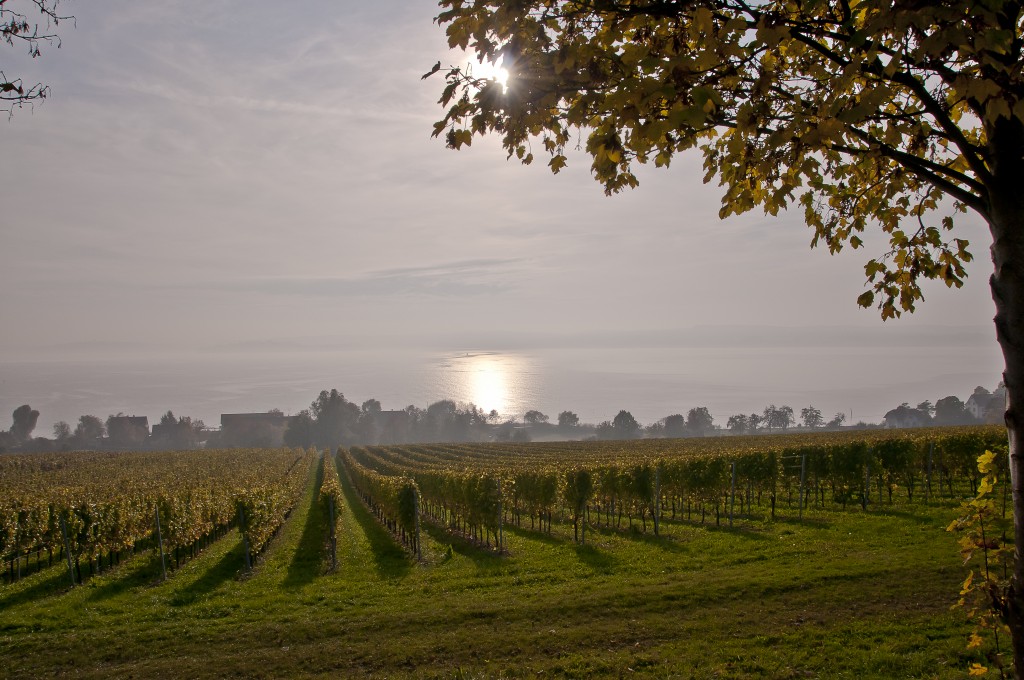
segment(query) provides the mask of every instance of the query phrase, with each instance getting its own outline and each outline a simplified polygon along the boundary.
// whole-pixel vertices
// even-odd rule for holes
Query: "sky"
[[[878,400],[888,407],[954,393],[965,399],[976,384],[994,388],[1002,366],[992,325],[987,228],[973,214],[956,218],[976,257],[961,291],[929,284],[918,312],[887,323],[854,302],[864,288],[863,264],[885,250],[876,234],[860,252],[809,249],[811,235],[798,209],[773,218],[756,211],[722,221],[718,217],[721,188],[703,183],[700,154],[678,157],[670,169],[640,169],[640,188],[607,198],[579,152],[557,177],[540,162],[527,167],[506,159],[497,139],[486,138],[457,153],[430,136],[443,80],[419,78],[435,63],[465,64],[467,56],[449,50],[430,0],[310,1],[291,6],[257,0],[187,0],[153,3],[106,0],[101,3],[64,1],[60,9],[76,18],[59,26],[62,45],[30,60],[21,49],[0,46],[0,68],[51,86],[51,98],[0,123],[2,207],[0,211],[0,366],[50,366],[69,361],[187,359],[210,361],[247,352],[276,357],[326,349],[523,351],[550,348],[743,348],[776,362],[779,346],[815,352],[835,354],[824,380],[830,390],[863,389],[864,372],[885,367]],[[723,365],[722,380],[756,391],[781,374]],[[5,380],[0,368],[0,414],[24,402],[25,382]],[[920,347],[929,363],[892,361],[894,354]],[[921,370],[957,377],[924,387]]]

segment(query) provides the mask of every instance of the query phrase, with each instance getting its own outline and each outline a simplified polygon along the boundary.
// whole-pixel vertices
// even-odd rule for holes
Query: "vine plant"
[[[991,648],[983,656],[988,665],[975,661],[969,669],[970,676],[984,676],[996,671],[1000,677],[1006,677],[1010,670],[1005,657],[1005,641],[1010,638],[1009,611],[1011,596],[1010,576],[1013,572],[1014,546],[1007,541],[1007,533],[1012,525],[1006,514],[1006,508],[996,492],[999,482],[998,461],[1005,461],[1005,453],[999,456],[989,450],[978,458],[978,469],[982,477],[975,497],[964,502],[960,510],[961,515],[948,526],[946,530],[960,532],[959,547],[965,565],[971,566],[962,586],[959,599],[954,607],[964,607],[967,611],[967,615],[975,624],[967,645],[968,650],[979,650],[986,645],[986,638],[991,637]]]

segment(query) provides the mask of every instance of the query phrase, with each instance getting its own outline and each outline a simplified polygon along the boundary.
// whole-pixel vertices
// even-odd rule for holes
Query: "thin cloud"
[[[198,287],[230,291],[292,296],[338,297],[343,296],[401,296],[470,297],[503,293],[513,289],[516,271],[526,260],[520,259],[483,258],[456,261],[420,267],[411,267],[380,270],[353,277],[267,277],[202,285]]]

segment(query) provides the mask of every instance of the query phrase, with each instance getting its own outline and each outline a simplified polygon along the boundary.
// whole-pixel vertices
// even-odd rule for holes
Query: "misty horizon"
[[[760,412],[768,404],[817,407],[829,418],[839,411],[847,415],[847,423],[880,423],[885,412],[905,401],[914,404],[953,395],[965,400],[977,385],[992,389],[1000,378],[981,361],[955,370],[924,372],[945,365],[943,348],[890,351],[889,363],[865,368],[859,382],[841,387],[821,385],[817,377],[830,365],[833,349],[801,347],[757,350],[720,348],[697,350],[692,348],[603,350],[593,348],[526,352],[467,350],[448,352],[378,350],[372,351],[253,356],[226,355],[222,358],[133,360],[117,359],[10,364],[0,361],[0,412],[8,413],[25,402],[41,413],[36,436],[48,436],[55,421],[73,423],[82,415],[145,415],[154,423],[166,411],[203,420],[209,427],[217,427],[221,413],[281,411],[292,415],[306,408],[320,390],[338,389],[354,404],[376,398],[385,410],[400,410],[410,405],[422,408],[443,398],[499,412],[503,419],[521,420],[527,410],[536,409],[552,416],[568,409],[590,424],[610,419],[621,409],[629,411],[645,425],[694,407],[707,406],[720,427],[730,415]],[[921,373],[913,382],[901,383],[884,377],[895,367],[916,361]],[[721,375],[728,366],[746,377],[744,382]],[[769,367],[758,367],[768,357]]]
[[[510,412],[571,410],[596,423],[625,408],[644,423],[702,404],[719,420],[780,402],[876,423],[891,406],[994,386],[1003,368],[993,328],[986,226],[972,214],[957,219],[975,257],[960,291],[927,281],[917,313],[883,323],[876,310],[857,307],[866,260],[887,250],[885,239],[867,233],[864,247],[832,255],[807,248],[812,235],[799,210],[719,219],[720,188],[703,184],[700,155],[682,154],[667,169],[639,168],[640,188],[609,198],[593,180],[585,152],[569,152],[568,165],[555,177],[543,166],[506,161],[498,139],[486,138],[455,154],[429,135],[439,110],[435,82],[419,78],[434,62],[465,63],[469,55],[448,49],[432,3],[351,4],[341,18],[333,5],[311,5],[289,30],[280,31],[278,10],[267,2],[247,5],[244,23],[229,6],[204,6],[193,13],[117,0],[80,9],[73,30],[61,31],[62,47],[37,60],[11,50],[10,70],[51,85],[51,98],[5,122],[4,188],[19,199],[4,207],[0,279],[13,294],[0,300],[0,413],[26,403],[41,411],[39,433],[84,414],[136,413],[154,418],[168,410],[214,422],[219,412],[304,409],[319,390],[337,388],[353,400],[378,399],[391,409],[448,398],[473,400],[470,389],[449,389],[441,366],[447,358],[476,350],[525,357],[531,376],[508,397]]]

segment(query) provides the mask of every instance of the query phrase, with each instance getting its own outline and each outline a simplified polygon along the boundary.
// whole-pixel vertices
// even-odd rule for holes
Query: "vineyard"
[[[45,551],[47,566],[66,560],[70,584],[81,583],[83,560],[90,576],[117,565],[125,555],[134,554],[140,547],[155,548],[161,555],[162,573],[166,573],[168,554],[176,565],[237,525],[246,546],[246,564],[263,549],[295,502],[309,465],[310,453],[286,450],[226,450],[222,451],[159,453],[89,453],[0,456],[0,540],[10,582],[34,568],[41,568]]]
[[[88,677],[133,675],[509,677],[584,677],[629,674],[695,677],[958,677],[982,651],[965,649],[970,627],[963,613],[949,610],[964,575],[954,538],[942,531],[980,483],[976,460],[985,449],[1005,453],[1005,432],[997,428],[943,428],[908,431],[615,442],[369,446],[321,452],[282,449],[144,453],[82,453],[0,456],[0,537],[4,572],[0,587],[0,652],[11,661],[0,677],[29,677],[71,671]]]
[[[503,550],[502,528],[507,521],[521,528],[526,517],[532,528],[543,527],[550,534],[552,515],[571,519],[574,541],[585,543],[588,524],[622,528],[624,514],[631,531],[637,518],[643,531],[658,534],[662,517],[691,519],[699,513],[702,525],[711,514],[717,527],[726,513],[731,524],[736,513],[747,518],[763,512],[775,520],[781,507],[802,517],[805,507],[894,506],[897,493],[905,495],[904,503],[923,502],[976,492],[978,484],[977,456],[986,450],[1005,451],[1005,432],[999,428],[940,428],[895,433],[882,431],[790,436],[538,444],[428,445],[354,448],[343,453],[344,463],[369,504],[376,508],[388,508],[385,521],[390,525],[400,520],[403,542],[418,523],[412,508],[421,506],[428,519],[487,546]],[[400,510],[399,487],[404,495],[404,510]]]

